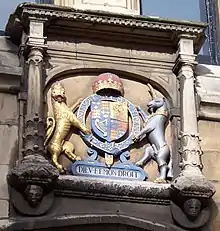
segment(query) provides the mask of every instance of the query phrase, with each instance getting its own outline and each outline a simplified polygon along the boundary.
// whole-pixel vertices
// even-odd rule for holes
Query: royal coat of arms
[[[105,73],[98,76],[93,85],[93,94],[83,100],[79,100],[69,108],[66,103],[65,89],[61,83],[55,82],[51,89],[51,97],[54,117],[47,117],[47,127],[45,145],[52,158],[52,162],[62,174],[68,171],[59,162],[59,157],[62,152],[68,159],[74,162],[71,166],[72,175],[133,180],[147,180],[147,175],[143,169],[146,164],[151,160],[157,161],[160,176],[154,181],[158,183],[166,183],[168,179],[172,178],[172,159],[170,153],[170,149],[165,138],[165,130],[169,120],[169,109],[167,101],[164,97],[158,96],[151,85],[147,83],[152,100],[147,104],[148,112],[146,113],[138,106],[133,105],[129,100],[124,97],[124,90],[123,83],[117,75],[110,73]],[[72,125],[78,129],[81,137],[88,147],[88,157],[83,160],[74,153],[74,144],[65,139]],[[144,142],[149,145],[145,148],[143,157],[136,163],[129,162],[130,152],[133,144],[139,142],[142,138],[146,138]],[[78,108],[77,117],[73,112]],[[143,121],[143,126],[141,129],[141,117]]]
[[[133,137],[140,132],[140,119],[138,109],[129,101],[123,97],[124,93],[123,85],[120,79],[117,75],[110,73],[106,73],[99,75],[93,85],[93,90],[94,94],[89,96],[83,100],[79,107],[77,117],[82,124],[88,124],[88,117],[91,128],[91,135],[86,135],[81,132],[81,136],[86,144],[88,145],[88,152],[89,156],[87,160],[77,161],[72,164],[72,173],[75,175],[89,176],[104,177],[118,178],[138,180],[145,180],[147,176],[143,169],[129,162],[129,149],[133,142]],[[104,157],[105,163],[98,162],[98,156]]]

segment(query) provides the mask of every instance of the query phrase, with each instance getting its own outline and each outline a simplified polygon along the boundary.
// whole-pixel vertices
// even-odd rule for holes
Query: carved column
[[[43,96],[44,80],[43,72],[44,60],[44,54],[46,50],[45,39],[43,36],[43,31],[44,21],[31,19],[30,24],[30,32],[25,47],[25,51],[27,55],[28,76],[27,87],[27,99],[24,131],[23,140],[23,158],[13,170],[8,174],[8,181],[12,188],[12,202],[19,212],[29,215],[39,215],[45,213],[50,207],[52,203],[53,193],[53,186],[59,174],[56,168],[51,165],[45,157],[44,140]]]
[[[180,84],[181,105],[181,132],[180,136],[181,144],[181,149],[180,151],[182,158],[181,168],[185,171],[190,172],[201,175],[202,166],[201,159],[202,150],[201,152],[200,141],[198,131],[197,114],[196,107],[195,90],[194,81],[195,83],[194,74],[194,64],[192,59],[192,62],[186,62],[182,61],[182,64],[179,70],[178,76]]]
[[[190,217],[184,209],[190,202],[195,204],[191,206],[197,206],[197,204],[201,204],[201,208],[206,206],[208,202],[207,200],[212,197],[215,192],[214,186],[204,177],[201,171],[202,167],[201,157],[202,153],[198,131],[198,126],[196,104],[195,80],[194,71],[194,66],[197,64],[195,60],[196,56],[194,53],[193,40],[194,38],[190,36],[181,36],[179,42],[179,48],[175,66],[174,68],[174,72],[177,76],[179,80],[180,90],[180,101],[181,119],[180,146],[180,152],[182,161],[180,162],[181,172],[177,178],[173,181],[171,185],[173,196],[174,204],[181,207],[188,220],[187,222],[185,217],[182,222],[176,217],[177,209],[171,210],[173,214],[174,219],[183,226],[187,228],[195,228],[201,226],[201,222],[190,221]],[[195,219],[197,219],[201,211],[200,210]],[[175,206],[171,206],[171,208],[175,208]],[[183,224],[188,225],[187,227]]]

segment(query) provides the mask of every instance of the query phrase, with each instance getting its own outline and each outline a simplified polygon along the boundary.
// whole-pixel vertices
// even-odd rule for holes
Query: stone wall
[[[220,87],[220,69],[218,66],[202,65],[198,65],[196,69],[197,81],[197,89],[199,96],[199,132],[202,140],[201,142],[203,153],[202,159],[203,163],[203,173],[207,179],[214,183],[216,188],[216,192],[213,198],[213,204],[211,228],[212,231],[218,231],[220,223],[220,216],[219,212],[220,206],[220,149],[219,135],[220,127],[220,95],[219,91]]]
[[[17,54],[17,47],[13,45],[6,37],[0,37],[0,138],[0,202],[0,220],[8,219],[9,213],[9,199],[8,186],[6,181],[6,177],[8,172],[14,164],[14,163],[18,158],[18,121],[19,117],[18,102],[18,97],[17,93],[19,89],[20,83],[20,77],[21,71],[19,65]]]

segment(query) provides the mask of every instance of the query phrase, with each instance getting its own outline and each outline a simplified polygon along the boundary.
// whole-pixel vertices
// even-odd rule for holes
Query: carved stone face
[[[36,185],[28,185],[26,188],[25,192],[26,198],[28,202],[31,207],[37,207],[38,203],[42,200],[43,196],[43,190],[40,186]]]
[[[200,200],[193,198],[191,199],[189,199],[185,201],[184,206],[183,208],[185,213],[189,218],[189,219],[194,220],[197,218],[201,211],[201,204]]]
[[[56,82],[55,85],[54,83],[51,89],[51,96],[55,101],[60,102],[58,103],[64,102],[66,101],[65,90],[63,86],[60,82]]]

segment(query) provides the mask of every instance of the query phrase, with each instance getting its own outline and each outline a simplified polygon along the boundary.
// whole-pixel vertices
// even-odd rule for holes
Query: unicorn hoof
[[[137,161],[135,165],[141,167],[143,166],[143,163],[139,161],[138,162]]]
[[[78,156],[75,158],[76,161],[80,161],[81,159],[82,158]]]

